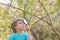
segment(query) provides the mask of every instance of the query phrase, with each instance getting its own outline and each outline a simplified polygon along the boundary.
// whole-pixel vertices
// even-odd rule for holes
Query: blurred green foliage
[[[60,32],[60,0],[40,0],[40,2],[38,2],[39,0],[10,0],[10,3],[5,4],[0,2],[0,40],[8,40],[8,36],[12,33],[12,30],[10,29],[10,26],[13,19],[18,18],[18,17],[26,18],[30,27],[31,27],[31,31],[33,36],[36,40],[60,40],[60,39],[59,39],[60,37],[58,36]],[[38,4],[40,8],[40,11],[39,12],[36,11],[36,9],[35,9]],[[55,33],[55,31],[58,32],[58,35]],[[51,18],[51,21],[50,21],[49,17]],[[47,12],[48,12],[48,15],[47,15]],[[52,22],[52,24],[49,23]],[[54,25],[51,27],[51,25]],[[53,27],[54,29],[51,28]],[[43,4],[42,6],[41,4]],[[45,10],[45,9],[47,9]],[[48,15],[50,15],[48,16]],[[55,31],[54,30],[55,29]],[[41,2],[41,3],[40,3]]]

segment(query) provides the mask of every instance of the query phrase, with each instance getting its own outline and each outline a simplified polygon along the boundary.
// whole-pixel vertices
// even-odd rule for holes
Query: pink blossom
[[[39,5],[37,5],[35,10],[38,12],[40,11],[40,9]]]

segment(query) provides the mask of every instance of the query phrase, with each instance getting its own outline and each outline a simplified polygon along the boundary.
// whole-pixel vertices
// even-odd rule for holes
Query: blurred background
[[[0,40],[8,40],[9,35],[13,32],[12,31],[10,28],[11,23],[13,19],[21,17],[26,19],[28,23],[28,25],[29,25],[31,29],[31,33],[34,39],[35,40],[60,40],[60,0],[0,0]]]

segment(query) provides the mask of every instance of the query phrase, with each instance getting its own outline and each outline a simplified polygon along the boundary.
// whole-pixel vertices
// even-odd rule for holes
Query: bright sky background
[[[0,0],[0,3],[5,3],[6,4],[11,2],[8,0]]]

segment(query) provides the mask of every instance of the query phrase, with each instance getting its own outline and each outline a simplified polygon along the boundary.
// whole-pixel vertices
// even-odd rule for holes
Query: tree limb
[[[59,34],[53,26],[52,21],[49,15],[49,13],[44,6],[43,3],[39,2],[41,1],[39,0],[38,1],[41,5],[45,11],[49,19],[50,23],[50,25],[52,29],[59,38],[60,38],[60,35]]]

